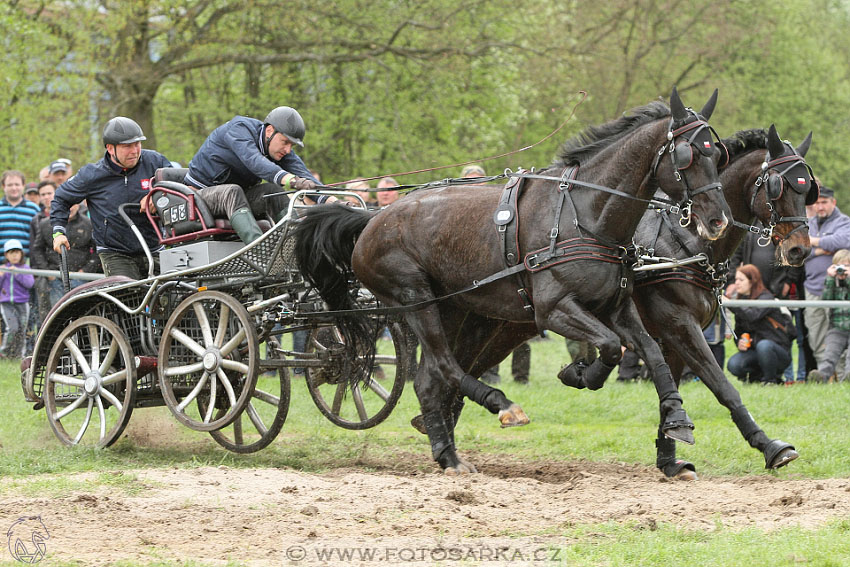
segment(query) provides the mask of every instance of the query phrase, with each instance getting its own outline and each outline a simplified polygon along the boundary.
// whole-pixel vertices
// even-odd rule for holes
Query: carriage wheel
[[[128,340],[118,325],[107,319],[95,316],[85,316],[73,322],[61,332],[49,354],[45,374],[44,402],[49,424],[62,444],[107,447],[118,439],[129,421],[135,402],[136,390],[134,357]]]
[[[257,381],[259,350],[255,327],[245,308],[233,297],[217,291],[203,291],[190,296],[180,303],[167,322],[160,342],[158,362],[158,376],[163,399],[178,421],[196,431],[213,431],[231,424],[248,404]]]
[[[260,377],[247,406],[231,425],[210,433],[214,440],[223,447],[233,452],[244,454],[256,452],[264,448],[274,440],[279,433],[287,417],[290,400],[290,380],[287,368],[279,368],[279,396],[274,396],[275,379]],[[203,403],[199,401],[201,412],[205,411]]]
[[[342,370],[342,366],[332,363],[325,367],[315,368],[305,368],[306,381],[311,397],[321,413],[337,426],[354,430],[371,428],[385,420],[393,410],[401,396],[408,373],[409,361],[407,354],[405,335],[400,324],[394,323],[389,326],[392,339],[391,346],[379,339],[373,369],[367,380],[353,386],[349,383],[347,374]],[[307,352],[342,350],[342,335],[336,327],[321,327],[311,331],[306,348]]]

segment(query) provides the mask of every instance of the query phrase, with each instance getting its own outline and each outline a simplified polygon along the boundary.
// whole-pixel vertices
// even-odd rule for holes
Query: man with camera
[[[824,355],[818,362],[818,368],[809,372],[807,379],[811,382],[826,382],[834,373],[841,356],[846,350],[850,341],[850,308],[831,308],[829,312],[829,327],[824,342]],[[822,300],[850,300],[850,285],[848,285],[848,275],[850,275],[850,250],[843,249],[836,252],[833,257],[833,264],[827,269]],[[850,364],[844,363],[845,371],[850,370]],[[845,379],[843,374],[840,379]]]

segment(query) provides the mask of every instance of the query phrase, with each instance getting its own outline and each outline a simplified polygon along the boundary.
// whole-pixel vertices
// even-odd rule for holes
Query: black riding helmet
[[[270,125],[278,132],[282,134],[288,139],[302,147],[304,146],[303,139],[306,132],[306,126],[300,114],[293,108],[286,106],[280,106],[269,112],[264,121],[265,124]],[[270,136],[266,141],[267,147],[270,140]]]
[[[146,140],[142,130],[138,123],[127,117],[118,116],[109,120],[104,128],[103,135],[103,142],[105,147],[108,144],[128,144]]]

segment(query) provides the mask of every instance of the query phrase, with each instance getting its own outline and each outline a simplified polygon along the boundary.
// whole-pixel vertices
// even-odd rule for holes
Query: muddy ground
[[[84,565],[107,565],[123,559],[143,566],[157,559],[168,562],[195,560],[195,564],[224,565],[229,559],[251,565],[369,564],[369,552],[385,564],[414,562],[426,566],[463,555],[473,562],[490,558],[504,565],[512,553],[512,565],[541,564],[567,542],[551,534],[566,526],[612,521],[650,530],[663,522],[689,529],[707,530],[750,527],[771,530],[792,526],[815,528],[830,520],[850,516],[850,479],[792,480],[763,475],[702,479],[696,482],[667,481],[652,467],[584,462],[541,462],[526,464],[485,455],[471,455],[482,473],[463,477],[447,477],[429,466],[425,456],[407,455],[396,460],[390,469],[370,465],[311,474],[289,469],[247,469],[217,468],[114,471],[115,475],[130,475],[141,489],[128,493],[101,483],[57,497],[21,496],[20,489],[0,499],[0,520],[11,522],[20,515],[40,515],[49,532],[47,565],[54,561],[80,560]],[[101,475],[74,475],[75,480]]]

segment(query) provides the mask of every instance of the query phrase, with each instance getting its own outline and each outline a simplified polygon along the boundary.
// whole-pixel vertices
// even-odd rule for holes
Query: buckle
[[[525,260],[525,263],[528,269],[533,269],[538,267],[541,265],[537,262],[538,254],[528,256]]]
[[[551,229],[549,234],[549,238],[552,239],[558,238],[559,230],[557,226]]]

